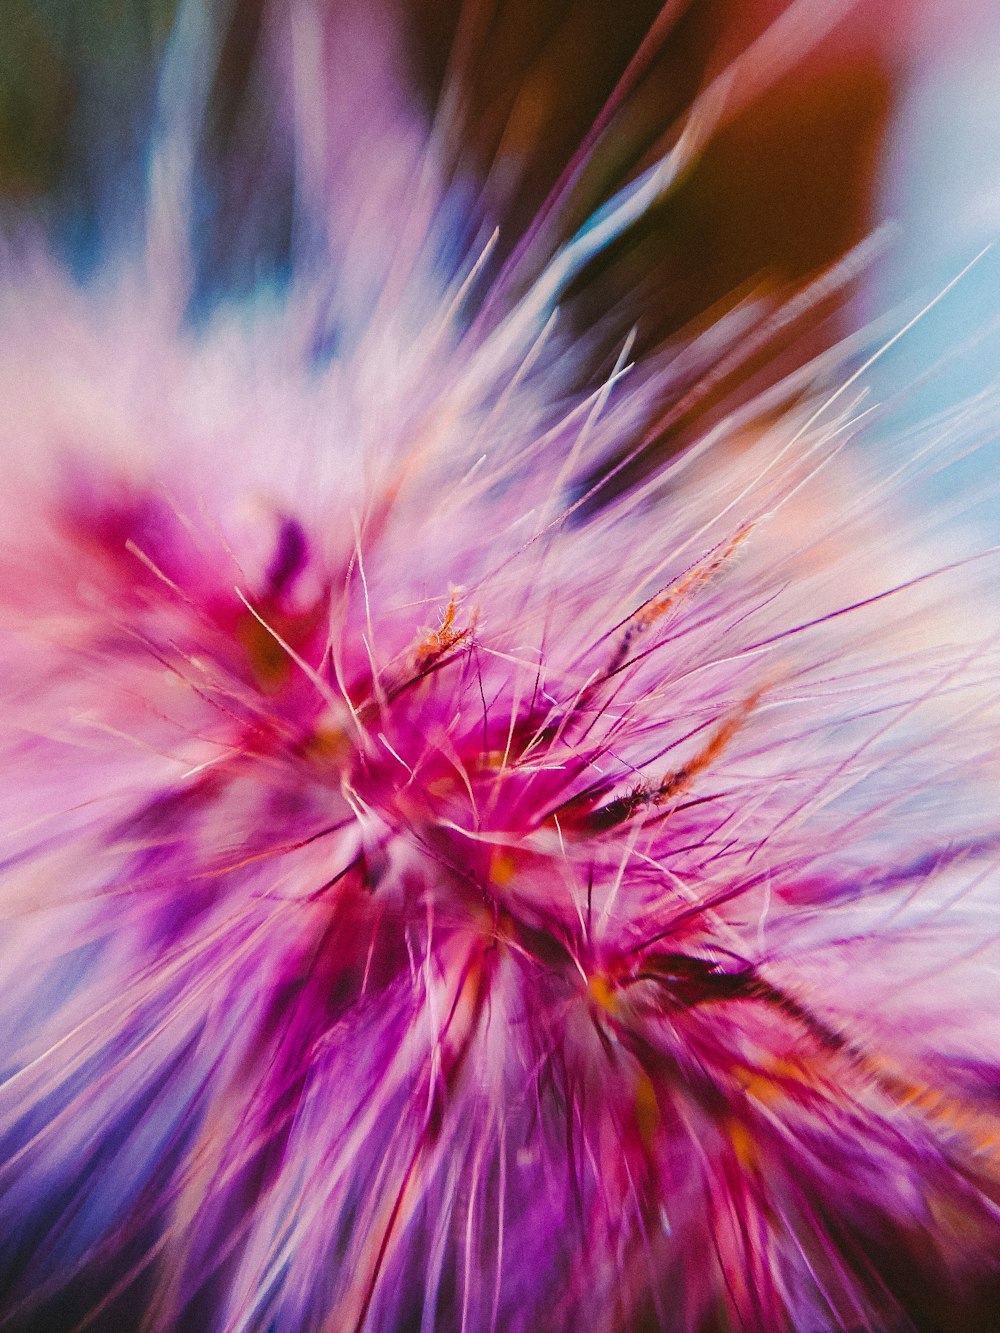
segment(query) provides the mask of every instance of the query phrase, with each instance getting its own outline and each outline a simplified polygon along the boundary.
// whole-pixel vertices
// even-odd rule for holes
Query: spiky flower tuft
[[[585,349],[555,322],[556,303],[593,256],[667,192],[722,94],[714,87],[673,150],[614,197],[524,284],[524,264],[494,265],[488,233],[456,259],[453,197],[437,187],[432,157],[396,112],[356,128],[347,60],[328,52],[319,10],[297,6],[291,20],[306,201],[330,248],[329,270],[310,252],[281,302],[185,323],[185,248],[178,240],[190,131],[166,93],[142,259],[82,291],[37,257],[7,288],[0,337],[8,476],[3,554],[5,807],[0,1329],[345,1332],[349,1330],[963,1330],[991,1326],[1000,1251],[995,954],[995,649],[956,610],[976,566],[937,567],[898,512],[895,477],[857,453],[860,375],[839,352],[718,420],[695,447],[667,460],[654,446],[683,381],[678,359],[724,365],[760,313],[752,301],[711,330],[633,358],[632,337],[588,389],[574,373]],[[373,37],[348,23],[337,51]]]

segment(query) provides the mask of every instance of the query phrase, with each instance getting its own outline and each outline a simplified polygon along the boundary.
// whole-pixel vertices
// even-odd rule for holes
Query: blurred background
[[[1000,15],[993,0],[864,0],[796,5],[790,22],[786,0],[631,0],[395,0],[331,0],[334,7],[367,9],[396,29],[410,94],[430,123],[437,115],[443,172],[468,198],[469,226],[500,221],[499,271],[562,176],[535,259],[522,255],[513,283],[529,281],[558,238],[570,235],[599,203],[663,151],[694,98],[784,12],[786,33],[734,79],[728,110],[704,150],[650,216],[591,264],[566,297],[577,328],[608,330],[593,343],[598,368],[624,326],[638,317],[639,347],[687,338],[751,298],[781,310],[810,281],[821,284],[757,355],[749,354],[692,413],[677,415],[664,448],[677,448],[712,416],[859,325],[897,309],[900,324],[1000,233]],[[40,225],[82,278],[112,249],[135,241],[145,191],[157,79],[177,13],[176,0],[0,0],[0,208],[7,231]],[[196,309],[286,275],[295,244],[294,149],[279,90],[264,78],[276,9],[254,0],[207,5],[214,71],[197,122]],[[993,252],[878,366],[874,384],[888,399],[905,390],[895,411],[900,428],[978,393],[988,430],[1000,357],[1000,256]],[[582,173],[562,174],[623,75],[627,84]],[[875,258],[820,280],[849,248],[890,220],[897,224]],[[985,480],[979,456],[940,485],[973,489]],[[996,510],[984,484],[980,518],[989,525]]]

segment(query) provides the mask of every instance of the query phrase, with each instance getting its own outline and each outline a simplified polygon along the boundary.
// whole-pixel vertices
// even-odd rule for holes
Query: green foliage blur
[[[83,134],[98,134],[111,160],[119,159],[140,132],[141,110],[149,94],[152,72],[158,64],[173,21],[178,0],[0,0],[0,198],[21,202],[44,198],[58,190],[79,146],[76,141]]]

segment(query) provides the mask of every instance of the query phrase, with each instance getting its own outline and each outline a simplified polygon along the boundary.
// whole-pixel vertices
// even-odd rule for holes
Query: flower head
[[[671,151],[620,189],[524,283],[525,267],[494,265],[494,234],[456,231],[456,204],[409,119],[382,90],[388,61],[350,79],[351,51],[378,52],[365,9],[292,7],[277,39],[309,113],[299,127],[304,206],[331,249],[329,269],[308,252],[282,300],[191,324],[179,316],[194,281],[176,232],[192,145],[166,92],[143,261],[100,294],[35,263],[7,295],[0,337],[12,470],[3,574],[7,842],[2,973],[7,1059],[0,1093],[3,1327],[173,1330],[530,1329],[810,1330],[984,1327],[997,1281],[996,1040],[989,961],[997,840],[984,796],[993,758],[992,651],[948,606],[976,566],[912,564],[912,533],[876,466],[849,452],[863,425],[848,353],[837,352],[725,413],[679,456],[658,448],[689,365],[724,364],[761,317],[754,302],[734,307],[716,328],[641,354],[629,334],[590,385],[576,373],[596,345],[558,326],[559,299],[597,254],[665,195],[725,89],[715,86]],[[380,115],[356,127],[377,86]]]

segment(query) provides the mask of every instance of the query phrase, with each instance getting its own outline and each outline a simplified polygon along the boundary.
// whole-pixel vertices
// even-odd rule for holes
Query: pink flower
[[[274,58],[287,64],[308,242],[286,292],[189,320],[197,266],[182,234],[197,176],[187,115],[198,83],[196,9],[185,10],[166,72],[143,254],[81,290],[40,258],[11,269],[0,325],[7,508],[3,561],[5,936],[0,968],[6,1058],[0,1095],[3,1329],[193,1330],[667,1330],[986,1329],[998,1291],[997,1043],[995,965],[995,644],[962,609],[988,562],[937,559],[905,516],[905,478],[864,454],[863,376],[844,349],[717,415],[688,450],[667,458],[659,434],[691,367],[720,366],[760,330],[761,306],[744,301],[706,331],[650,349],[629,335],[603,365],[597,341],[559,327],[559,301],[595,257],[665,197],[724,90],[704,99],[677,147],[625,184],[570,236],[496,264],[492,228],[457,222],[460,202],[404,103],[374,9],[296,7],[274,17]]]

